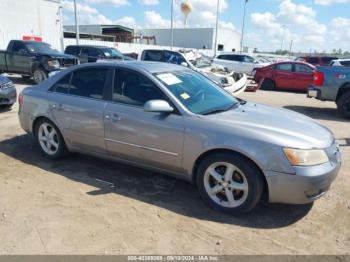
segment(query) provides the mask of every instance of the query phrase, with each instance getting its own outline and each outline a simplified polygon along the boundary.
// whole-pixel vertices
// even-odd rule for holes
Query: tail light
[[[317,86],[322,86],[324,81],[324,76],[322,72],[316,71],[314,74],[314,85]]]
[[[18,97],[18,104],[21,105],[23,101],[23,95],[21,92]]]

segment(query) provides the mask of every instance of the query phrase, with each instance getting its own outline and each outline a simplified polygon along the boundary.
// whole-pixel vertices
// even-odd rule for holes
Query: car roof
[[[271,64],[272,65],[287,64],[285,63],[294,64],[298,64],[303,65],[314,68],[316,69],[317,68],[313,65],[309,63],[302,61],[281,61]]]
[[[83,64],[78,66],[78,68],[84,68],[100,66],[117,66],[132,69],[136,69],[153,74],[154,73],[167,72],[183,70],[190,70],[182,66],[181,66],[169,63],[155,62],[141,61],[133,60],[131,61],[109,62],[89,63]]]
[[[86,47],[91,48],[95,48],[99,49],[106,48],[114,48],[112,47],[105,46],[91,45],[70,45],[66,47],[78,47],[82,48]]]

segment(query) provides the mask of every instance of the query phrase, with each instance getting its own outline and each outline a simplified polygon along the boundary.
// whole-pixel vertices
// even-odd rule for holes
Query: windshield
[[[190,60],[190,61],[194,66],[198,68],[202,68],[211,66],[212,63],[210,58],[205,56],[202,56],[193,60]]]
[[[123,59],[124,56],[123,55],[121,52],[114,48],[106,48],[102,49],[102,51],[107,58],[114,58]]]
[[[239,101],[201,74],[194,71],[186,70],[182,70],[180,71],[166,72],[154,74],[168,89],[188,110],[194,113],[203,115],[215,113],[222,111],[226,111],[237,105]]]
[[[50,45],[46,43],[38,42],[36,43],[25,43],[26,47],[28,48],[29,52],[36,53],[48,53],[61,54],[58,50],[54,48]]]

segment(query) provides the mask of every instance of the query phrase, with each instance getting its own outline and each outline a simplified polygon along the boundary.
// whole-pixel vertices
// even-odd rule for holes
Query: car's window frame
[[[293,64],[289,63],[279,63],[281,64],[277,64],[274,66],[274,70],[278,72],[288,72],[292,73],[294,72],[293,68]],[[277,67],[281,66],[283,65],[290,65],[291,67],[291,69],[289,70],[282,70]]]
[[[164,97],[164,100],[169,103],[170,106],[173,107],[174,111],[169,114],[182,115],[180,111],[175,104],[169,97],[162,89],[157,82],[156,82],[148,76],[136,70],[131,69],[126,67],[113,67],[112,69],[111,76],[112,74],[111,80],[111,84],[108,91],[107,98],[108,102],[119,105],[128,107],[140,109],[140,110],[144,111],[144,106],[134,105],[120,102],[113,100],[113,95],[115,84],[118,84],[119,79],[117,77],[120,70],[123,70],[137,75],[143,77],[152,83]]]
[[[105,102],[108,101],[109,86],[111,85],[111,75],[113,71],[113,68],[108,66],[95,66],[89,67],[91,66],[88,67],[80,68],[70,71],[63,75],[53,84],[51,86],[47,91],[47,92],[68,96],[75,97],[83,99],[87,99],[92,100]],[[101,100],[100,98],[96,98],[72,94],[69,92],[70,88],[68,89],[68,93],[63,93],[57,92],[52,90],[55,85],[65,77],[69,74],[70,74],[69,86],[72,86],[71,85],[74,75],[75,72],[86,70],[90,70],[93,69],[105,69],[107,70],[106,75],[106,77],[103,89],[103,94]]]
[[[308,66],[304,64],[293,64],[293,71],[292,71],[293,73],[304,74],[308,75],[313,74],[314,69],[309,66]],[[310,71],[311,72],[301,71],[296,71],[297,66],[304,67],[304,68],[308,68]]]

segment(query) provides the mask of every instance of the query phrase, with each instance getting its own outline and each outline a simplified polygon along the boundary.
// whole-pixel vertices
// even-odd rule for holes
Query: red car
[[[258,83],[260,88],[264,90],[284,89],[300,91],[307,91],[308,87],[313,84],[314,80],[314,74],[316,71],[316,67],[310,64],[303,62],[289,61],[284,62],[280,62],[261,68],[257,68],[253,70],[254,80]]]

